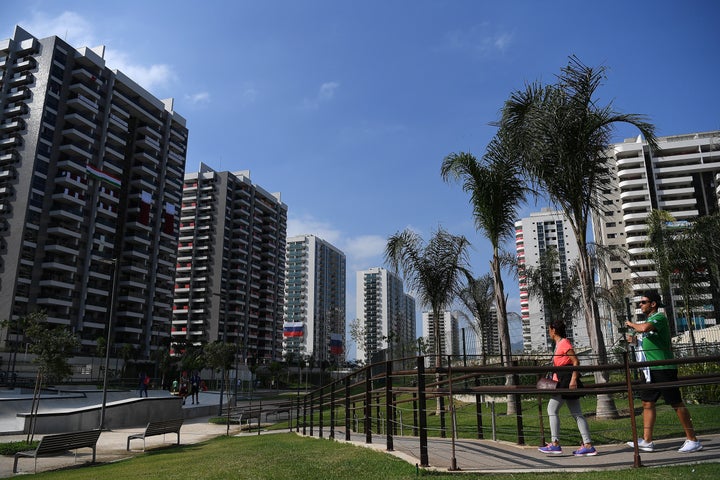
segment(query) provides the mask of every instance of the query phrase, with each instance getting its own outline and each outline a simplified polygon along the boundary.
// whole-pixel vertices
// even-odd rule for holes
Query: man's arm
[[[635,323],[630,321],[626,321],[626,326],[633,329],[636,333],[644,333],[656,330],[654,323],[648,321],[643,323]]]

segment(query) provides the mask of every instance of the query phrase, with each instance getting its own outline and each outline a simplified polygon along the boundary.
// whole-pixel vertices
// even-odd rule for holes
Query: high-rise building
[[[367,363],[380,360],[375,354],[385,352],[390,359],[416,352],[416,328],[415,299],[403,291],[403,281],[399,276],[381,267],[374,267],[369,269],[357,272],[357,298],[356,311],[362,338],[357,345],[357,358]]]
[[[530,217],[523,218],[515,223],[517,259],[520,265],[525,267],[540,268],[542,258],[553,248],[557,253],[557,262],[552,279],[557,285],[566,286],[572,274],[573,263],[578,259],[578,250],[573,231],[563,213],[545,208],[540,212],[531,213]],[[519,284],[523,333],[523,347],[526,352],[547,352],[551,347],[551,341],[547,334],[547,325],[551,319],[551,313],[544,303],[543,299],[531,295],[527,276],[521,273]],[[575,347],[589,346],[589,339],[583,311],[578,311],[571,322],[566,325],[568,337]]]
[[[606,210],[592,219],[595,241],[602,244],[626,247],[626,255],[620,254],[610,260],[608,269],[599,272],[601,286],[606,288],[629,280],[632,286],[627,298],[639,299],[645,289],[661,290],[654,262],[646,245],[648,232],[647,219],[652,209],[666,210],[679,222],[688,221],[717,212],[719,207],[720,130],[657,138],[659,150],[653,152],[641,137],[628,139],[613,146],[607,154],[609,164],[616,174],[602,191],[600,201]],[[670,297],[663,291],[663,300],[666,306],[674,307],[675,331],[681,332],[688,328],[682,309],[682,296],[675,285]],[[717,320],[710,296],[706,291],[704,307],[695,307],[696,327],[715,325]],[[605,323],[612,326],[609,317]]]
[[[344,253],[329,243],[313,235],[302,235],[288,238],[286,253],[285,298],[283,354],[288,362],[311,358],[318,362],[327,362],[331,364],[343,364],[345,357],[346,336],[345,332],[346,302],[346,261]]]
[[[120,71],[108,69],[103,58],[105,47],[77,49],[55,36],[39,39],[17,26],[12,38],[0,42],[0,318],[14,320],[38,310],[44,311],[50,324],[67,326],[81,338],[83,354],[95,354],[99,339],[106,338],[111,324],[114,349],[130,347],[142,358],[161,345],[169,344],[173,284],[175,273],[178,216],[188,136],[185,119],[173,110],[173,100],[158,100]],[[13,345],[22,340],[20,333],[12,327],[2,332],[2,339]]]
[[[445,310],[439,321],[440,345],[440,355],[445,356],[450,355],[454,356],[462,354],[461,345],[461,340],[459,324],[459,316],[457,311]],[[434,316],[432,312],[426,311],[422,313],[422,321],[423,335],[427,340],[427,355],[434,355],[437,351],[435,345],[435,336],[433,330]]]
[[[176,278],[172,318],[172,337],[175,353],[179,353],[186,345],[198,346],[206,342],[223,341],[236,344],[240,357],[249,363],[268,363],[282,360],[282,336],[287,218],[287,206],[281,201],[280,194],[272,194],[251,182],[248,171],[232,172],[217,172],[201,163],[199,172],[186,174],[183,186]]]

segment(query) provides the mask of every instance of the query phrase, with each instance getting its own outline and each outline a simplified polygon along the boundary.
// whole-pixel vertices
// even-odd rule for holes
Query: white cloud
[[[293,217],[288,218],[287,235],[288,237],[307,234],[316,236],[340,248],[337,243],[341,237],[341,232],[333,227],[328,223],[316,219],[311,216],[307,215],[301,218]]]
[[[106,64],[109,68],[119,70],[148,91],[156,87],[163,87],[168,85],[176,80],[176,76],[173,70],[170,66],[163,64],[155,64],[148,66],[137,64],[129,60],[131,56],[129,54],[115,50],[107,49],[105,57]]]
[[[357,259],[370,259],[382,256],[384,252],[387,241],[387,239],[381,236],[375,235],[364,235],[353,238],[346,239],[344,248],[347,255]]]
[[[327,101],[331,100],[334,96],[336,90],[340,87],[339,83],[335,82],[326,82],[321,85],[318,95],[318,99],[323,101]]]
[[[489,24],[485,23],[480,25],[476,25],[468,29],[451,31],[447,33],[439,50],[449,50],[466,51],[478,56],[484,56],[496,53],[501,53],[507,50],[513,42],[514,36],[511,32],[498,31],[494,31]]]
[[[195,104],[206,104],[210,102],[210,96],[209,92],[200,92],[193,94],[189,95],[185,95],[185,99],[190,103]]]
[[[387,240],[379,235],[368,234],[351,237],[344,234],[329,223],[316,219],[308,214],[300,218],[290,216],[288,220],[287,237],[307,234],[314,235],[332,244],[345,253],[349,265],[358,265],[365,264],[369,261],[381,262]]]
[[[38,38],[42,38],[55,35],[61,38],[77,49],[84,47],[93,48],[104,44],[108,47],[105,52],[105,60],[108,68],[120,70],[130,78],[147,90],[168,85],[176,80],[176,76],[171,66],[163,64],[142,65],[129,60],[137,55],[112,49],[112,40],[98,38],[92,23],[78,13],[70,11],[66,11],[57,16],[50,17],[41,12],[35,12],[32,19],[19,22],[19,25]]]
[[[79,48],[85,46],[90,48],[97,46],[92,24],[80,15],[74,12],[66,11],[55,17],[49,17],[41,12],[36,12],[31,20],[22,20],[17,23],[36,37],[43,38],[55,35],[61,38],[73,46]]]
[[[251,86],[247,86],[242,93],[242,98],[243,104],[249,104],[255,102],[259,94],[258,90]]]
[[[326,82],[321,85],[316,95],[312,98],[306,98],[303,102],[303,107],[307,109],[318,109],[322,103],[328,102],[334,99],[336,91],[340,88],[340,83],[332,81],[330,82]]]

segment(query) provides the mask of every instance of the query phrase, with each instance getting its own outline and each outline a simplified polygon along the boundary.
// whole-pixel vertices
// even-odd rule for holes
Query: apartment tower
[[[105,47],[77,49],[55,36],[39,39],[17,26],[12,38],[0,42],[0,319],[11,319],[10,328],[5,328],[1,338],[13,348],[24,339],[11,322],[34,311],[45,311],[48,323],[68,327],[80,337],[84,355],[96,355],[99,338],[106,338],[110,326],[115,354],[120,347],[134,350],[140,358],[147,358],[154,349],[169,343],[170,325],[180,203],[188,134],[185,119],[173,110],[173,99],[159,100],[121,72],[107,68],[103,56]]]
[[[249,364],[261,364],[282,360],[282,345],[287,207],[281,200],[279,193],[272,194],[251,182],[249,172],[217,172],[201,163],[199,172],[186,174],[182,191],[177,263],[172,316],[173,353],[178,354],[188,345],[199,346],[207,342],[222,341],[237,345],[239,357]]]
[[[346,259],[344,253],[328,242],[313,235],[299,235],[287,239],[286,260],[284,325],[283,336],[283,355],[290,364],[303,359],[313,358],[316,362],[326,362],[337,365],[344,363],[346,339],[345,329],[346,307]]]
[[[607,154],[610,166],[615,173],[614,177],[602,191],[600,200],[604,208],[602,214],[593,217],[593,228],[596,242],[606,245],[626,247],[626,253],[611,257],[608,270],[599,272],[601,286],[607,289],[628,282],[627,300],[638,300],[645,289],[661,290],[658,275],[647,244],[648,235],[647,217],[655,209],[667,211],[680,225],[706,215],[717,213],[720,199],[720,130],[657,138],[659,150],[653,152],[641,137],[631,138],[614,145]],[[673,328],[678,334],[689,327],[682,311],[683,301],[677,286],[672,285],[672,293],[663,292],[663,303],[675,312]],[[694,307],[697,328],[717,324],[717,311],[707,290],[702,296],[704,305]],[[621,316],[608,310],[605,324],[613,325],[610,316]],[[633,303],[632,313],[637,313]]]
[[[374,267],[369,269],[357,272],[357,299],[356,310],[362,338],[358,343],[356,355],[359,360],[369,363],[387,358],[395,358],[414,354],[416,350],[416,328],[415,299],[404,292],[402,279],[395,274],[381,267]],[[377,357],[381,352],[386,354],[383,358]]]
[[[557,254],[557,261],[552,276],[555,284],[565,289],[573,272],[573,263],[578,259],[578,251],[574,234],[563,213],[545,208],[515,223],[517,260],[521,267],[540,268],[541,262],[551,249]],[[530,296],[530,287],[528,277],[521,270],[519,285],[523,334],[523,350],[528,353],[543,353],[551,350],[551,340],[547,333],[547,325],[553,318],[542,297]],[[579,307],[571,322],[566,325],[568,337],[575,347],[589,346],[589,341],[584,313]]]
[[[440,346],[440,355],[444,357],[448,355],[456,356],[462,354],[461,343],[462,339],[460,334],[459,319],[458,311],[445,310],[439,320]],[[434,316],[432,312],[426,311],[422,313],[422,321],[423,335],[427,340],[427,355],[433,355],[437,352],[435,344],[435,337],[433,329],[434,320]],[[434,364],[434,362],[429,362],[429,364]]]

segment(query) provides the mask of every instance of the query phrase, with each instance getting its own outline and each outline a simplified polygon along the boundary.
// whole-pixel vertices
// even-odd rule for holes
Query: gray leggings
[[[548,403],[547,409],[551,431],[552,441],[559,441],[560,420],[559,415],[559,409],[566,402],[570,410],[571,414],[576,420],[579,431],[582,437],[583,443],[591,444],[591,439],[588,424],[582,413],[579,399],[563,399],[560,395],[551,397]]]

